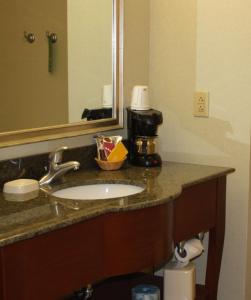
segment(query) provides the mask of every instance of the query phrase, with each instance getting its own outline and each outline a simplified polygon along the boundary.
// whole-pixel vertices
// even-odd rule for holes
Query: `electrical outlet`
[[[196,91],[194,95],[194,116],[197,117],[209,117],[209,93],[207,92]]]

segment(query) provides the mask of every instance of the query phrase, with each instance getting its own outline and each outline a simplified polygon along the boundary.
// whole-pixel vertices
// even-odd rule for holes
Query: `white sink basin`
[[[78,186],[62,189],[51,194],[56,197],[68,199],[83,200],[90,200],[107,199],[120,197],[127,196],[135,194],[142,192],[145,188],[139,186],[124,184],[116,184],[110,183],[112,184],[94,184],[88,185]]]

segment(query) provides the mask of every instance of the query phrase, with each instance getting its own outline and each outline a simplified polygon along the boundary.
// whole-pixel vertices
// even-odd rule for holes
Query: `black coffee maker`
[[[160,155],[155,152],[155,141],[157,137],[157,128],[163,121],[163,117],[161,112],[153,109],[145,110],[132,110],[131,108],[127,108],[127,125],[128,129],[129,149],[129,158],[132,163],[139,166],[148,167],[160,166],[162,162]]]

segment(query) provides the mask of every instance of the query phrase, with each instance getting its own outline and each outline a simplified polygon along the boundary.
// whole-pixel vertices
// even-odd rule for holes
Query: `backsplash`
[[[48,159],[49,153],[40,154],[32,156],[22,157],[4,161],[0,161],[0,190],[2,190],[4,183],[11,180],[22,178],[40,179],[47,172],[46,170],[48,167]],[[80,162],[80,168],[90,168],[97,167],[94,158],[96,155],[96,145],[87,146],[71,149],[65,150],[63,154],[63,162],[73,160]]]

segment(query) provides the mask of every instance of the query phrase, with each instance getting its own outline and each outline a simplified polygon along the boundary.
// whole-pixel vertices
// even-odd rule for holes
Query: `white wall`
[[[218,1],[174,0],[151,0],[150,64],[150,85],[152,105],[164,113],[164,123],[159,132],[159,149],[164,159],[235,167],[236,173],[228,177],[227,194],[226,236],[223,257],[218,300],[237,300],[251,299],[245,296],[246,265],[248,253],[247,242],[249,191],[250,136],[251,86],[251,29],[250,25],[251,13],[251,2],[227,0]],[[205,90],[210,92],[210,119],[193,118],[193,94],[195,90]],[[199,269],[199,280],[203,280]],[[199,267],[204,267],[203,262]]]
[[[69,98],[68,102],[69,108],[69,122],[80,122],[82,113],[85,108],[91,109],[102,107],[102,89],[104,85],[112,84],[112,12],[113,14],[112,6],[113,0],[67,0],[67,16],[68,22],[67,26],[68,34],[68,72]]]

